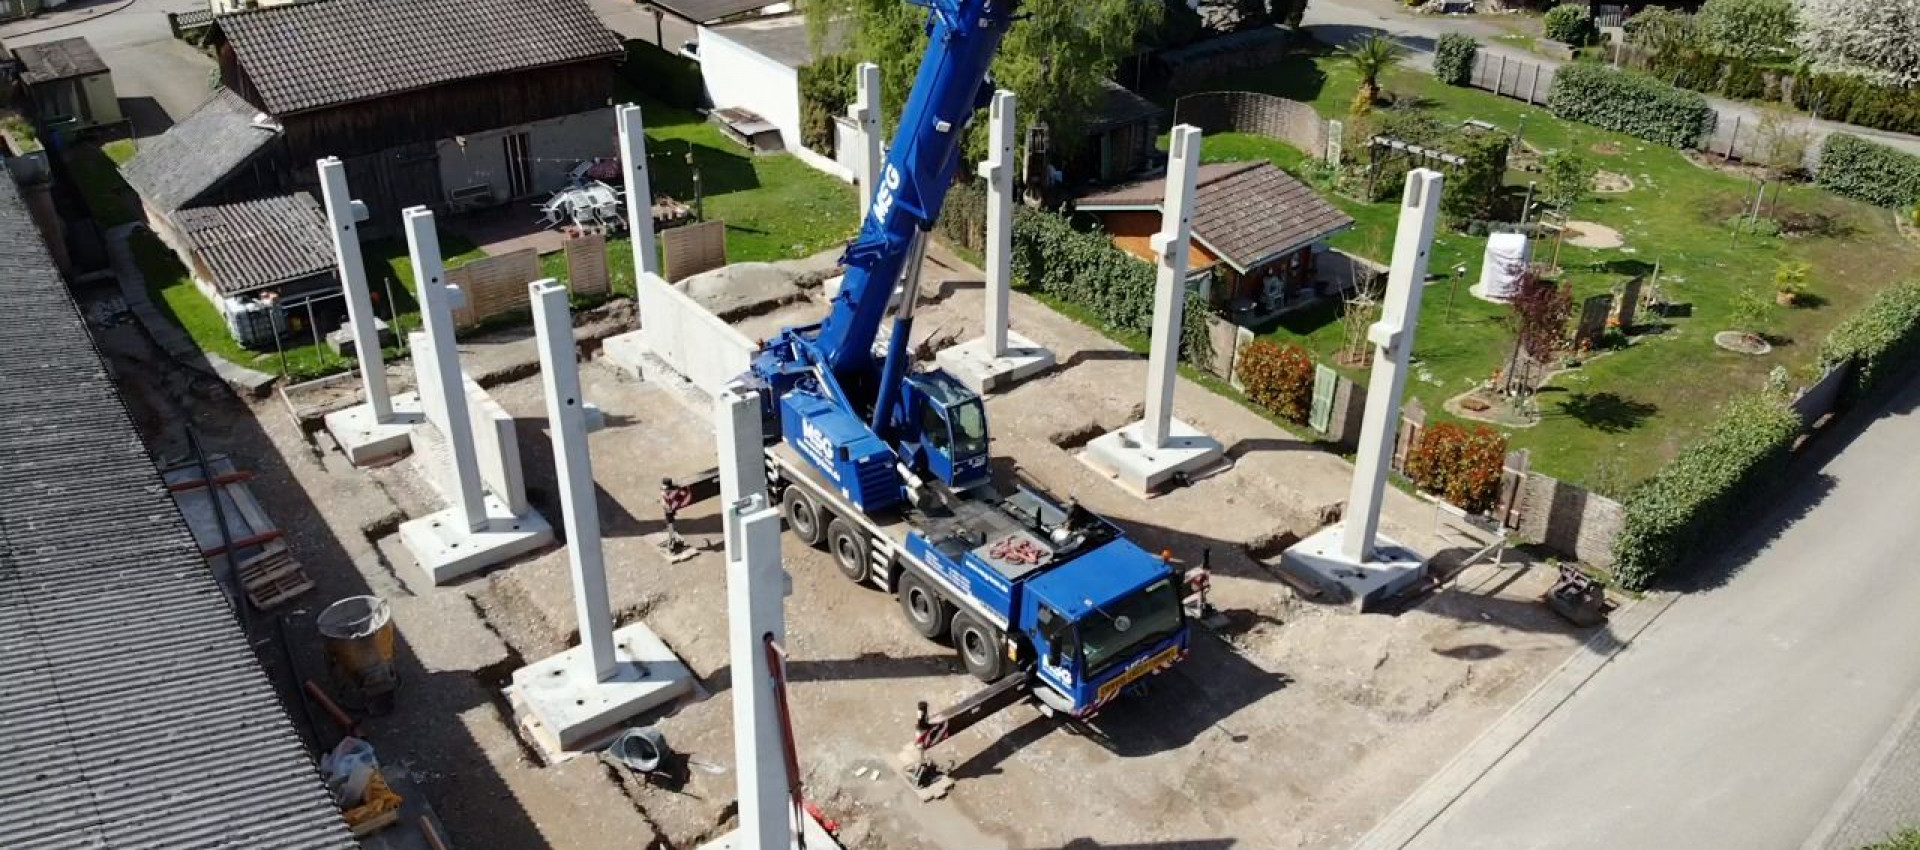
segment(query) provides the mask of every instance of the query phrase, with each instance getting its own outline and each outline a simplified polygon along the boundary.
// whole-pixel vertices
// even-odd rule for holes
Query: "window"
[[[921,422],[922,440],[932,449],[946,453],[951,443],[951,437],[946,420],[941,417],[938,405],[928,400],[922,407]]]
[[[1182,621],[1181,601],[1170,579],[1162,579],[1133,595],[1089,612],[1081,621],[1079,631],[1087,673],[1092,675],[1132,654],[1136,648],[1160,640],[1178,629]]]
[[[987,452],[987,431],[983,409],[979,401],[975,400],[960,404],[950,409],[956,445],[955,457],[971,457]]]

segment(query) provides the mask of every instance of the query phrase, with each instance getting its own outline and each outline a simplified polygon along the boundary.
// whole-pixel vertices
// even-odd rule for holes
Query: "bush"
[[[1424,429],[1408,456],[1405,467],[1407,476],[1423,490],[1439,495],[1456,506],[1473,513],[1482,513],[1492,508],[1497,498],[1505,459],[1507,442],[1505,437],[1484,425],[1477,426],[1471,431],[1452,423],[1439,423]]]
[[[1503,133],[1485,133],[1465,138],[1453,147],[1466,162],[1449,173],[1443,188],[1442,211],[1456,221],[1491,218],[1504,182],[1510,138]]]
[[[1436,46],[1434,65],[1434,75],[1440,82],[1454,86],[1464,86],[1469,85],[1478,48],[1477,42],[1471,37],[1460,33],[1449,33],[1440,37]]]
[[[1920,201],[1920,157],[1847,134],[1835,133],[1829,136],[1822,151],[1815,177],[1818,184],[1833,191],[1889,208],[1900,208]]]
[[[705,87],[698,63],[684,57],[669,53],[650,43],[637,40],[626,41],[625,56],[619,72],[636,87],[670,105],[687,109],[698,109],[706,106]]]
[[[1316,368],[1314,358],[1303,348],[1294,344],[1281,344],[1260,338],[1249,344],[1240,355],[1235,370],[1250,400],[1271,412],[1292,422],[1301,423],[1306,421],[1311,410]]]
[[[1753,58],[1777,53],[1788,46],[1796,30],[1792,0],[1707,0],[1697,16],[1699,33],[1716,52],[1733,57]]]
[[[1624,524],[1613,545],[1615,577],[1629,590],[1647,589],[1656,578],[1680,565],[1711,559],[1732,533],[1741,530],[1757,505],[1764,505],[1766,490],[1779,482],[1801,424],[1798,417],[1773,394],[1763,392],[1731,400],[1699,442],[1689,446],[1650,479],[1633,489],[1625,501]]]
[[[1568,3],[1553,7],[1544,17],[1544,27],[1547,38],[1576,47],[1583,47],[1598,40],[1598,30],[1592,19],[1590,8],[1586,4]]]
[[[1700,94],[1677,89],[1641,73],[1618,71],[1601,65],[1572,64],[1561,67],[1554,78],[1548,101],[1549,109],[1558,117],[1580,121],[1680,149],[1691,149],[1714,122],[1715,113]]]
[[[1920,133],[1920,89],[1911,90],[1878,84],[1862,77],[1842,74],[1802,74],[1796,78],[1792,90],[1793,105],[1805,111],[1816,112],[1821,118],[1876,129],[1913,134]]]
[[[1821,347],[1821,361],[1827,367],[1850,364],[1851,371],[1844,395],[1851,403],[1867,398],[1890,374],[1904,374],[1906,365],[1920,354],[1920,282],[1906,282],[1881,291],[1860,311],[1834,328]]]
[[[985,250],[986,206],[986,192],[983,180],[973,179],[952,186],[947,193],[941,213],[936,222],[936,231],[950,244],[977,253]]]
[[[828,157],[835,156],[837,146],[835,117],[844,113],[856,95],[854,76],[855,61],[850,54],[842,53],[819,58],[798,71],[798,87],[801,104],[801,141],[807,148]]]
[[[1135,334],[1148,334],[1151,330],[1155,281],[1154,266],[1116,248],[1103,233],[1078,230],[1064,215],[1023,207],[1017,208],[1012,243],[1013,279],[1041,293],[1081,307],[1106,327]],[[1201,368],[1211,363],[1211,347],[1207,330],[1208,304],[1196,293],[1188,294],[1181,337],[1181,358]]]

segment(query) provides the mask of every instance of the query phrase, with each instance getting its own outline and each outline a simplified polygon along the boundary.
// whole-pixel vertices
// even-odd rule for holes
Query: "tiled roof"
[[[254,848],[352,850],[356,847],[162,481],[10,177],[0,171],[0,400],[0,671],[0,846],[9,850]]]
[[[1269,162],[1232,162],[1201,165],[1197,176],[1192,221],[1194,237],[1242,273],[1282,253],[1309,245],[1353,226],[1353,219],[1308,187]],[[1163,176],[1131,183],[1078,200],[1075,207],[1083,211],[1159,209],[1164,199],[1165,183]]]
[[[142,142],[135,157],[121,168],[124,177],[134,190],[162,211],[170,212],[193,203],[267,145],[279,133],[255,124],[258,110],[224,87],[163,134]]]
[[[222,295],[235,295],[327,272],[334,266],[330,230],[317,202],[306,191],[237,203],[180,210],[172,218],[191,249],[206,266],[214,286]]]
[[[21,81],[29,85],[50,81],[85,76],[107,72],[108,68],[85,38],[74,37],[14,48],[12,52],[22,64]]]
[[[376,98],[471,78],[594,59],[609,59],[623,55],[623,45],[582,0],[323,0],[255,9],[217,17],[215,24],[233,48],[249,80],[269,112],[279,115]]]

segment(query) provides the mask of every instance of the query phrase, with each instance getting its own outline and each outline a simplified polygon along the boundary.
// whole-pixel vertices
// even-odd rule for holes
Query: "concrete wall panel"
[[[749,368],[756,344],[658,276],[643,275],[637,282],[641,340],[649,351],[709,395],[715,394]]]

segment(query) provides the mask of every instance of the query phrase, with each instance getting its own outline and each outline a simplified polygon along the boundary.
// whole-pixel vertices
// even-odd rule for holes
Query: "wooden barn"
[[[618,144],[611,111],[615,71],[624,46],[582,0],[327,0],[256,9],[217,17],[210,40],[218,55],[221,83],[279,128],[273,155],[293,187],[315,186],[314,160],[331,155],[344,159],[355,194],[368,204],[376,227],[397,223],[399,210],[417,204],[455,211],[498,204],[559,189],[578,161],[612,155]]]

